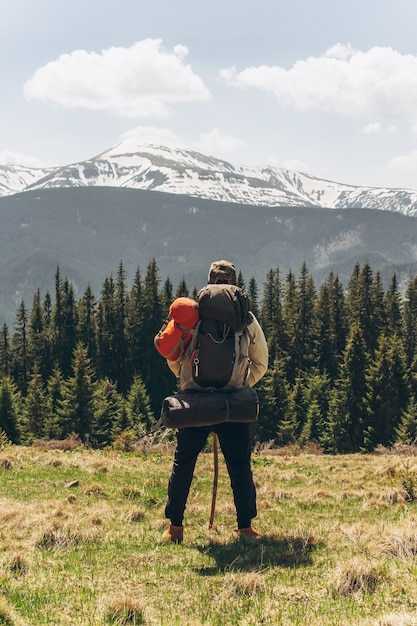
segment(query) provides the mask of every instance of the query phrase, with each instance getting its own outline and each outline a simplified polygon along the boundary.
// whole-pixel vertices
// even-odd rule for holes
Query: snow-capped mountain
[[[0,164],[0,196],[9,195],[22,191],[35,182],[48,175],[54,169],[48,168],[32,168],[25,166],[18,165]]]
[[[138,145],[126,140],[93,158],[77,163],[44,171],[14,166],[0,166],[0,195],[10,195],[20,191],[39,189],[95,186],[106,187],[117,187],[166,192],[213,200],[258,206],[291,207],[316,207],[333,209],[362,208],[394,211],[410,216],[417,216],[417,190],[361,187],[323,180],[304,173],[273,167],[253,167],[235,166],[225,161],[183,148],[175,148],[148,144]]]

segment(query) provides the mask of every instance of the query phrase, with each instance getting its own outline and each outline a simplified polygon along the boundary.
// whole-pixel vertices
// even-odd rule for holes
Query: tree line
[[[269,270],[261,290],[253,277],[246,283],[240,272],[237,283],[248,292],[252,310],[259,319],[267,338],[270,356],[268,372],[257,387],[261,402],[261,414],[254,436],[259,442],[272,441],[278,445],[315,441],[327,452],[372,451],[377,445],[390,446],[398,442],[414,442],[417,437],[417,277],[410,281],[404,293],[400,295],[395,274],[385,290],[380,276],[366,261],[362,267],[356,263],[346,289],[332,272],[318,289],[307,266],[304,262],[297,277],[291,270],[282,278],[279,268]],[[122,261],[115,274],[105,278],[98,299],[89,285],[77,301],[71,281],[56,271],[54,297],[36,292],[30,309],[22,300],[18,307],[12,333],[6,323],[1,329],[0,350],[0,429],[12,443],[28,444],[37,439],[64,439],[74,433],[83,441],[99,447],[110,445],[123,436],[138,437],[158,420],[162,399],[176,390],[176,382],[163,359],[154,348],[153,339],[165,319],[171,302],[178,296],[196,297],[197,288],[190,291],[184,279],[175,289],[169,277],[162,283],[156,261],[152,258],[143,277],[138,267],[129,288]]]

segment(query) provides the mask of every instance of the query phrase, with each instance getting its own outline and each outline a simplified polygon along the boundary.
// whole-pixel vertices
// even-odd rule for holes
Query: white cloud
[[[362,131],[365,134],[376,134],[381,132],[381,124],[379,123],[370,123],[365,126]]]
[[[206,133],[201,133],[196,141],[187,140],[177,134],[168,128],[164,128],[151,126],[136,126],[119,137],[123,142],[123,150],[130,148],[136,149],[138,145],[149,144],[161,145],[175,147],[182,147],[186,149],[191,149],[216,156],[226,153],[234,152],[246,144],[242,141],[232,136],[222,135],[216,128]]]
[[[232,136],[222,135],[217,128],[216,128],[207,133],[201,133],[197,142],[194,143],[194,148],[204,153],[216,155],[216,154],[237,152],[235,151],[244,146],[244,142]]]
[[[120,138],[123,142],[124,146],[127,146],[130,141],[132,147],[136,147],[141,144],[151,144],[171,146],[177,146],[184,143],[178,135],[169,129],[150,126],[137,126],[131,129],[120,136]]]
[[[413,174],[417,175],[417,150],[413,150],[408,154],[396,157],[390,161],[388,165],[388,169],[395,173],[404,174]]]
[[[190,65],[183,63],[189,50],[184,46],[176,45],[171,52],[164,50],[160,39],[147,39],[135,43],[130,48],[112,47],[99,53],[79,50],[66,54],[38,69],[33,76],[24,84],[24,92],[27,98],[62,107],[109,111],[120,116],[133,117],[164,118],[170,114],[169,105],[184,102],[198,102],[210,100],[210,93],[199,76],[194,73]]]
[[[0,163],[8,165],[16,165],[23,166],[31,168],[44,168],[53,167],[56,163],[42,161],[42,160],[20,153],[10,151],[6,150],[2,150],[0,153]]]
[[[304,163],[303,161],[296,159],[291,159],[289,160],[285,160],[281,162],[280,167],[293,171],[295,171],[307,173],[311,172],[311,168]]]
[[[268,66],[250,67],[238,72],[235,67],[221,70],[220,77],[228,85],[240,88],[255,88],[275,95],[281,105],[294,108],[302,111],[317,110],[343,115],[415,120],[417,115],[417,55],[403,55],[389,47],[375,47],[366,52],[357,51],[348,46],[337,44],[318,57],[311,57],[297,61],[289,70],[279,66]]]
[[[383,127],[381,123],[377,122],[375,123],[370,123],[365,126],[362,130],[362,134],[377,134],[381,133],[390,134],[397,132],[397,129],[395,125],[391,125],[387,127]]]

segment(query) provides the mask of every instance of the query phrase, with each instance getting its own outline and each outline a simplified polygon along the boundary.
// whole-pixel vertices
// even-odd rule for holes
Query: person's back
[[[251,521],[257,515],[256,502],[256,492],[251,469],[251,446],[248,423],[236,422],[217,424],[210,426],[180,428],[177,432],[177,444],[172,472],[168,486],[168,500],[165,510],[165,515],[170,521],[170,525],[163,535],[163,540],[181,543],[183,539],[183,519],[187,500],[197,457],[204,447],[211,431],[218,435],[221,449],[224,455],[232,487],[237,516],[238,534],[247,537],[256,539],[261,536],[251,527]],[[267,371],[268,361],[268,350],[265,336],[255,316],[250,312],[242,330],[233,331],[233,341],[239,342],[239,358],[231,378],[227,381],[225,388],[230,387],[254,386]],[[203,394],[212,387],[199,384],[194,368],[200,363],[192,356],[195,349],[195,341],[191,341],[177,361],[167,361],[170,368],[178,378],[181,391],[196,389]],[[212,263],[209,272],[208,285],[224,285],[226,290],[232,284],[236,290],[236,272],[233,264],[225,260]]]

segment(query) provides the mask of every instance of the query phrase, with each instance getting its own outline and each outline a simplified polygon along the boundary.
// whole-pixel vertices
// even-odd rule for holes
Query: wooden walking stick
[[[217,493],[218,479],[218,438],[217,434],[213,432],[213,442],[214,464],[213,491],[212,497],[211,510],[209,524],[209,529],[212,529],[214,520],[216,500]]]

